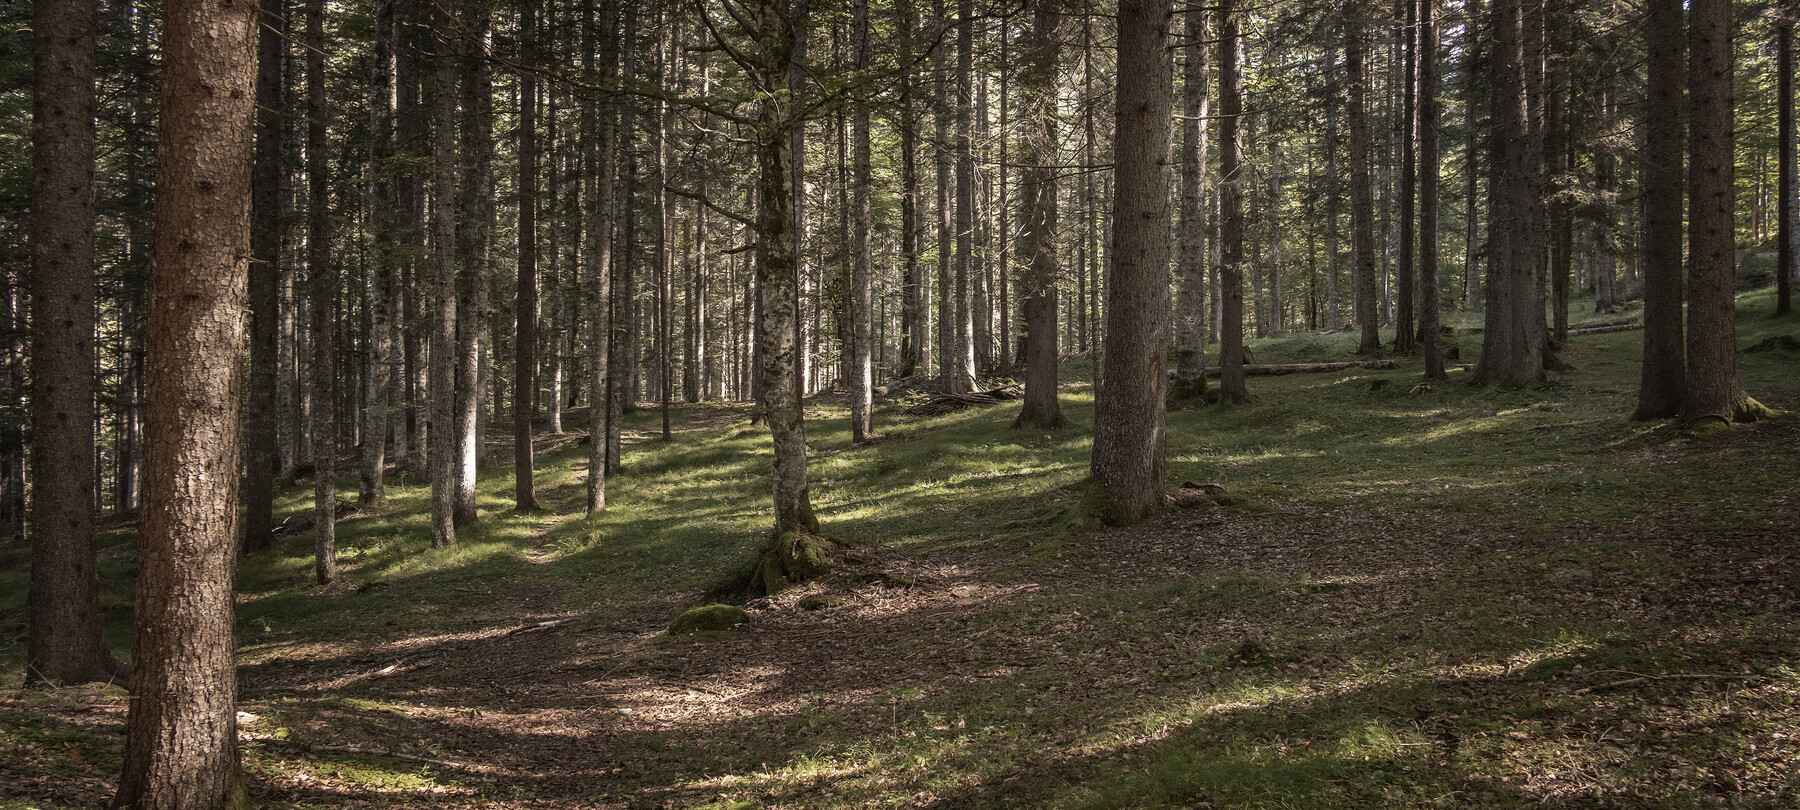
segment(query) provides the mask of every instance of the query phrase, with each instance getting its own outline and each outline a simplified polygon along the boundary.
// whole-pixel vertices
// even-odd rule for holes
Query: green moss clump
[[[779,535],[761,555],[751,579],[752,587],[767,595],[774,595],[792,582],[802,582],[820,578],[830,571],[830,553],[837,548],[837,544],[826,538],[805,532],[795,531]]]
[[[674,636],[690,636],[701,633],[722,633],[748,621],[748,614],[741,608],[731,605],[715,604],[690,609],[679,615],[670,626],[668,634]]]

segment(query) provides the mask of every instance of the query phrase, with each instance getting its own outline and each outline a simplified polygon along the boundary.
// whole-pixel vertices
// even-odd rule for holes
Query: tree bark
[[[315,577],[321,585],[336,579],[335,512],[336,508],[335,465],[338,447],[337,392],[334,363],[338,277],[330,258],[329,166],[326,154],[326,121],[323,50],[324,45],[322,0],[308,0],[307,56],[307,253],[312,321],[312,387],[314,402],[314,445]]]
[[[1549,349],[1545,321],[1544,278],[1547,226],[1545,204],[1545,131],[1542,6],[1514,0],[1496,0],[1491,13],[1495,45],[1491,94],[1492,122],[1489,204],[1490,263],[1482,352],[1476,379],[1524,387],[1544,379]]]
[[[258,56],[256,149],[252,190],[252,261],[249,278],[251,314],[250,347],[250,382],[246,406],[244,530],[243,549],[252,552],[266,548],[273,543],[273,503],[276,469],[277,384],[279,299],[277,285],[281,240],[281,164],[286,128],[282,111],[285,105],[285,39],[277,27],[286,17],[284,0],[261,0],[265,24],[259,31]]]
[[[1182,90],[1183,111],[1180,168],[1180,256],[1176,275],[1178,280],[1175,314],[1177,366],[1174,395],[1183,399],[1205,399],[1207,392],[1204,355],[1208,321],[1205,301],[1206,259],[1206,215],[1204,177],[1207,163],[1206,120],[1211,116],[1207,88],[1209,42],[1204,9],[1192,5],[1184,12],[1186,53]]]
[[[434,173],[432,208],[434,274],[430,372],[430,466],[432,547],[445,548],[457,542],[454,518],[458,468],[455,437],[456,410],[455,393],[457,311],[456,306],[455,206],[456,18],[455,0],[437,0],[435,26],[437,34],[433,94],[434,130]]]
[[[758,139],[757,275],[762,298],[763,326],[760,351],[762,392],[774,441],[773,495],[776,537],[792,532],[817,533],[819,525],[808,496],[804,426],[798,387],[798,237],[793,209],[794,156],[791,132],[800,125],[791,97],[765,92],[759,95],[756,116]],[[803,20],[781,8],[780,0],[763,0],[755,9],[754,25],[763,60],[754,66],[764,88],[785,87],[793,66],[796,30]]]
[[[537,385],[536,358],[538,291],[536,244],[537,169],[536,128],[537,80],[535,69],[537,3],[531,0],[522,5],[520,50],[521,76],[521,108],[517,150],[519,168],[518,251],[515,299],[516,322],[514,388],[515,506],[518,511],[533,511],[539,508],[535,493],[532,419]]]
[[[1744,391],[1739,380],[1735,334],[1735,293],[1736,271],[1733,214],[1734,135],[1733,131],[1732,4],[1729,0],[1692,0],[1689,5],[1688,50],[1688,95],[1691,114],[1688,137],[1689,243],[1687,278],[1688,307],[1687,358],[1682,420],[1689,425],[1703,420],[1742,421],[1760,417],[1762,410]]]
[[[461,270],[457,323],[459,350],[456,393],[456,486],[453,521],[456,526],[472,524],[479,519],[476,489],[481,461],[484,391],[491,348],[489,293],[492,239],[496,229],[497,210],[493,200],[493,124],[491,71],[485,59],[465,59],[460,81],[464,113],[461,124],[461,193],[457,203]],[[474,0],[464,13],[463,27],[474,40],[464,45],[471,52],[477,52],[489,36],[492,14],[487,0]]]
[[[1121,76],[1139,77],[1137,81],[1119,83],[1115,143],[1132,145],[1117,150],[1115,158],[1115,254],[1107,292],[1103,375],[1097,387],[1095,401],[1095,431],[1091,468],[1097,516],[1108,525],[1128,525],[1146,517],[1161,505],[1163,495],[1169,250],[1169,154],[1173,90],[1168,38],[1171,0],[1122,0],[1119,11],[1118,68]],[[1234,33],[1228,23],[1223,29],[1228,42]],[[1227,100],[1224,114],[1234,115]]]
[[[1061,10],[1057,0],[1035,0],[1025,62],[1019,76],[1021,117],[1026,126],[1021,177],[1022,204],[1019,213],[1017,254],[1026,264],[1020,282],[1026,337],[1024,350],[1025,370],[1024,401],[1014,426],[1058,427],[1064,423],[1058,398],[1057,281],[1059,271],[1056,242],[1059,219],[1057,169],[1059,153],[1056,108],[1056,81],[1060,47],[1057,31]]]
[[[1361,0],[1346,5],[1345,58],[1348,93],[1346,116],[1350,170],[1352,235],[1353,249],[1354,320],[1362,328],[1358,354],[1376,353],[1381,350],[1377,304],[1376,259],[1374,237],[1374,206],[1370,174],[1369,126],[1367,121],[1366,26],[1361,7]]]
[[[1418,6],[1413,0],[1399,0],[1405,10],[1402,31],[1404,38],[1401,72],[1403,84],[1401,118],[1399,189],[1399,224],[1395,287],[1395,354],[1410,355],[1417,350],[1415,327],[1415,243],[1420,185],[1418,174],[1419,159],[1417,137],[1418,71],[1421,58],[1418,46]]]
[[[588,309],[588,348],[590,405],[589,448],[587,476],[587,512],[591,517],[606,508],[607,440],[610,415],[608,404],[611,387],[612,275],[612,244],[615,215],[614,186],[615,182],[614,127],[616,118],[611,104],[589,99],[583,101],[583,131],[594,186],[587,195],[587,250],[589,258]],[[601,77],[609,81],[616,75],[616,4],[606,4],[601,25]],[[584,66],[592,72],[594,45],[590,40],[584,50]],[[585,38],[593,36],[590,18]]]
[[[900,78],[899,131],[901,158],[901,247],[903,267],[902,294],[902,317],[899,377],[906,377],[922,372],[927,366],[929,336],[927,310],[924,300],[924,286],[919,265],[919,207],[920,181],[916,156],[919,125],[913,95],[914,73],[908,70]],[[901,47],[909,52],[913,45],[914,7],[911,0],[896,0],[895,9]]]
[[[238,760],[233,609],[249,245],[249,207],[254,111],[255,5],[214,0],[168,0],[163,31],[163,81],[151,291],[148,333],[145,487],[140,527],[131,702],[123,769],[113,806],[143,810],[208,810],[249,807]]]
[[[1224,402],[1241,403],[1248,399],[1246,382],[1241,372],[1243,351],[1243,231],[1244,227],[1241,124],[1242,108],[1242,36],[1238,10],[1234,0],[1222,0],[1218,7],[1220,38],[1219,92],[1221,104],[1219,123],[1220,163],[1219,195],[1221,256],[1218,294],[1221,304],[1220,355],[1224,373],[1220,379],[1220,396]]]
[[[1793,54],[1794,46],[1794,9],[1791,0],[1780,4],[1776,20],[1777,36],[1777,91],[1779,168],[1778,193],[1778,246],[1776,315],[1784,315],[1791,311],[1792,287],[1800,271],[1796,263],[1800,248],[1800,222],[1795,221],[1800,214],[1800,172],[1796,169],[1797,144],[1794,110],[1795,103]]]
[[[870,115],[866,106],[859,106],[852,123],[854,199],[852,205],[854,221],[852,250],[854,263],[851,280],[851,378],[848,382],[853,440],[859,444],[872,438],[873,338],[873,243]],[[870,30],[868,0],[854,0],[853,21],[856,70],[860,74],[869,70],[871,62]]]
[[[94,526],[95,499],[94,390],[96,304],[94,167],[95,163],[96,6],[93,2],[39,2],[34,5],[31,246],[32,252],[32,384],[30,402],[32,486],[29,509],[31,550],[25,683],[67,683],[124,680],[125,670],[103,643]]]
[[[958,0],[958,66],[955,83],[956,93],[955,154],[956,165],[954,226],[955,230],[954,307],[944,310],[954,315],[954,373],[949,376],[951,393],[964,393],[975,389],[974,324],[974,286],[976,282],[973,251],[975,194],[975,161],[973,141],[975,118],[972,89],[973,73],[973,34],[975,25],[973,0]]]
[[[1639,391],[1634,420],[1668,419],[1681,412],[1686,363],[1682,318],[1684,101],[1682,81],[1685,70],[1684,5],[1680,0],[1650,0],[1647,6],[1646,31],[1648,102],[1643,123],[1646,133],[1642,164],[1644,216],[1641,243],[1645,295],[1644,310],[1644,338]]]
[[[1437,21],[1438,7],[1436,0],[1418,0],[1418,52],[1416,59],[1418,82],[1417,105],[1417,125],[1419,176],[1419,265],[1420,299],[1418,312],[1420,346],[1424,354],[1425,379],[1434,380],[1446,378],[1441,344],[1440,321],[1441,301],[1439,271],[1439,146],[1438,59],[1439,37]]]

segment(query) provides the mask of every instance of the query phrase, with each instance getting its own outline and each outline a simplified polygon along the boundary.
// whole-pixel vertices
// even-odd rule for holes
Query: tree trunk
[[[974,325],[974,286],[976,282],[973,253],[975,156],[973,142],[975,119],[972,93],[974,12],[974,0],[958,0],[958,66],[955,83],[956,93],[955,151],[956,163],[955,207],[954,324],[954,369],[948,390],[956,394],[975,390]]]
[[[854,219],[852,252],[854,262],[851,280],[851,377],[847,386],[851,401],[851,423],[854,443],[867,442],[872,436],[873,336],[873,268],[870,118],[867,106],[860,106],[854,115],[852,136],[854,199],[852,205]],[[856,69],[859,74],[868,70],[871,63],[868,0],[854,0],[853,20]]]
[[[107,649],[102,637],[94,521],[96,488],[94,435],[95,301],[95,128],[96,6],[93,2],[37,3],[34,8],[31,247],[32,251],[32,385],[30,401],[32,487],[29,513],[31,546],[25,683],[123,680],[124,668]]]
[[[899,131],[901,158],[901,247],[903,267],[902,294],[903,305],[899,377],[906,377],[922,372],[927,366],[929,335],[927,311],[923,297],[925,286],[920,276],[919,257],[919,204],[920,182],[916,156],[919,124],[912,94],[914,77],[910,69],[900,78]],[[901,48],[909,52],[913,45],[914,8],[910,0],[895,0]]]
[[[1778,212],[1777,315],[1785,315],[1791,310],[1792,287],[1800,272],[1796,265],[1796,254],[1800,252],[1800,223],[1795,220],[1800,214],[1800,173],[1796,170],[1797,144],[1794,116],[1795,95],[1794,90],[1793,44],[1795,24],[1793,2],[1782,2],[1776,21],[1777,35],[1777,89],[1779,172],[1777,208]]]
[[[1544,266],[1546,251],[1544,91],[1543,58],[1543,7],[1516,0],[1497,0],[1492,7],[1495,49],[1493,58],[1491,169],[1489,208],[1490,266],[1482,353],[1476,379],[1523,387],[1544,379],[1549,349],[1544,316]]]
[[[1220,364],[1224,371],[1220,379],[1220,396],[1224,402],[1241,403],[1248,399],[1247,386],[1242,372],[1243,340],[1243,210],[1242,141],[1239,134],[1242,111],[1242,37],[1238,11],[1234,0],[1223,0],[1218,7],[1220,34],[1219,88],[1221,105],[1219,122],[1220,164],[1219,204],[1220,212],[1220,235],[1222,256],[1218,294],[1221,301]]]
[[[458,468],[454,426],[456,422],[455,360],[457,320],[456,301],[455,211],[456,13],[454,0],[437,0],[435,72],[433,93],[434,125],[434,173],[432,209],[434,273],[430,371],[430,466],[432,547],[445,548],[456,542],[454,518]]]
[[[1359,0],[1346,5],[1345,58],[1348,94],[1346,116],[1350,168],[1352,236],[1354,257],[1353,280],[1355,288],[1354,319],[1361,329],[1358,354],[1378,353],[1381,349],[1377,306],[1377,270],[1374,237],[1374,206],[1370,174],[1369,129],[1366,112],[1368,92],[1366,73],[1366,24]]]
[[[146,810],[208,810],[249,807],[238,759],[233,612],[248,264],[250,173],[254,116],[255,5],[204,0],[168,0],[163,31],[163,79],[151,300],[165,303],[149,310],[144,507],[140,520],[131,702],[122,776],[112,806]]]
[[[1642,164],[1644,214],[1641,243],[1645,295],[1644,310],[1644,343],[1637,405],[1633,418],[1639,420],[1674,418],[1682,408],[1686,362],[1682,322],[1682,260],[1684,119],[1683,80],[1685,69],[1684,10],[1680,0],[1650,0],[1647,11],[1646,34],[1648,102],[1643,123],[1646,133]]]
[[[1419,159],[1417,138],[1418,69],[1421,56],[1418,50],[1418,9],[1414,0],[1399,0],[1405,8],[1403,28],[1402,93],[1399,187],[1399,225],[1396,275],[1395,354],[1410,355],[1418,348],[1415,339],[1415,232],[1419,186],[1418,169]]]
[[[1091,476],[1094,485],[1093,506],[1103,523],[1125,526],[1146,517],[1161,505],[1163,495],[1169,248],[1168,163],[1173,91],[1168,36],[1170,0],[1122,0],[1119,11],[1118,60],[1119,75],[1139,78],[1118,86],[1115,144],[1132,145],[1115,151],[1115,253],[1107,294],[1103,375],[1097,387]],[[1222,28],[1228,44],[1235,34],[1232,22]],[[1227,89],[1224,114],[1234,115]]]
[[[1732,10],[1730,0],[1694,0],[1689,4],[1688,63],[1689,127],[1689,221],[1687,365],[1682,421],[1689,425],[1703,420],[1746,421],[1762,415],[1763,409],[1745,393],[1739,380],[1735,334],[1735,265],[1733,172],[1734,168]]]
[[[367,269],[363,286],[364,333],[363,430],[359,502],[366,505],[386,506],[385,479],[386,450],[393,384],[393,314],[390,308],[395,272],[393,185],[390,166],[393,159],[392,60],[392,3],[381,3],[377,12],[369,106],[371,137],[371,169],[368,180],[372,235],[372,265]]]
[[[808,497],[804,424],[798,390],[798,234],[793,214],[794,154],[790,132],[801,125],[790,97],[765,93],[760,97],[757,112],[758,151],[757,268],[764,323],[761,337],[760,356],[763,395],[774,444],[773,494],[776,537],[793,532],[816,533],[819,527]],[[804,18],[784,12],[777,0],[763,0],[755,9],[755,24],[763,60],[757,67],[765,87],[784,86],[793,67],[796,30]]]
[[[338,433],[335,367],[335,330],[338,277],[330,256],[329,168],[326,151],[326,106],[324,66],[323,0],[308,0],[307,57],[307,255],[312,321],[312,387],[314,402],[314,475],[315,577],[321,585],[334,581],[337,572],[335,534],[336,489],[335,485]]]
[[[1207,392],[1204,357],[1207,322],[1205,287],[1207,269],[1205,235],[1206,225],[1204,176],[1207,163],[1206,120],[1211,116],[1207,88],[1209,42],[1204,9],[1193,5],[1184,11],[1186,51],[1182,90],[1183,113],[1180,155],[1180,255],[1176,275],[1178,282],[1175,312],[1177,365],[1174,396],[1185,399],[1205,399]]]
[[[532,420],[537,383],[536,359],[538,292],[535,231],[537,184],[536,124],[537,80],[535,69],[537,3],[531,0],[522,5],[520,52],[521,107],[518,139],[519,188],[517,273],[515,299],[516,322],[514,388],[515,506],[518,511],[534,511],[539,508],[535,494]]]
[[[457,206],[462,273],[458,308],[458,364],[455,407],[456,485],[453,523],[457,526],[472,524],[479,519],[476,491],[481,455],[484,394],[490,346],[489,278],[497,212],[493,199],[493,124],[491,72],[485,59],[467,59],[462,62],[461,90],[464,113],[461,124],[462,189]],[[466,36],[473,38],[463,46],[471,53],[484,45],[491,29],[491,11],[487,0],[475,0],[464,13]]]
[[[1024,402],[1014,426],[1056,427],[1063,424],[1058,395],[1057,289],[1058,265],[1056,246],[1058,216],[1056,78],[1060,44],[1056,30],[1061,17],[1058,0],[1035,0],[1026,58],[1019,77],[1021,111],[1026,130],[1022,160],[1021,189],[1024,200],[1019,212],[1017,253],[1026,263],[1020,282],[1026,333]]]
[[[594,184],[587,196],[587,246],[590,264],[587,294],[589,304],[588,345],[590,405],[589,448],[587,476],[587,512],[591,517],[606,508],[607,451],[610,419],[612,303],[612,244],[615,215],[614,185],[615,181],[614,126],[616,118],[611,104],[589,99],[583,101],[583,134],[591,170],[587,173]],[[616,6],[607,3],[602,18],[600,71],[603,81],[615,78],[617,53]],[[594,70],[591,18],[585,32],[584,65],[590,72]]]
[[[956,328],[956,291],[953,274],[953,195],[950,107],[943,79],[948,70],[945,45],[941,41],[936,47],[935,66],[938,77],[934,108],[934,127],[933,149],[936,163],[937,319],[938,367],[942,388],[949,393],[967,389],[958,389],[961,366],[957,359]],[[936,19],[940,28],[949,25],[944,0],[937,0]]]
[[[1420,346],[1424,354],[1425,376],[1427,380],[1443,379],[1446,375],[1441,345],[1438,218],[1439,152],[1438,58],[1439,37],[1437,24],[1438,8],[1436,0],[1418,0],[1418,53],[1416,59],[1418,82],[1417,105],[1417,127],[1419,176],[1419,278],[1420,282],[1419,323]]]
[[[259,30],[258,57],[256,150],[252,191],[252,261],[249,278],[251,315],[249,391],[246,405],[244,531],[243,549],[257,552],[273,543],[273,500],[276,470],[276,430],[279,298],[277,284],[281,242],[281,163],[286,126],[282,112],[285,105],[285,40],[277,25],[286,18],[285,0],[263,0],[261,6],[266,22]]]

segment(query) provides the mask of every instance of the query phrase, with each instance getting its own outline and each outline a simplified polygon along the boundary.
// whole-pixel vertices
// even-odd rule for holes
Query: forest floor
[[[884,406],[886,441],[856,448],[828,401],[811,403],[813,495],[829,534],[850,543],[827,578],[754,600],[735,590],[767,521],[765,436],[737,409],[684,406],[665,445],[653,411],[632,417],[626,475],[608,482],[614,516],[580,517],[584,448],[569,437],[544,439],[539,514],[505,511],[509,469],[483,479],[487,524],[450,552],[429,552],[418,486],[396,485],[393,503],[343,523],[345,578],[329,587],[309,583],[311,534],[291,535],[271,559],[247,561],[240,588],[240,725],[253,798],[259,807],[735,808],[866,807],[1800,807],[1800,417],[1800,354],[1743,353],[1746,388],[1785,414],[1764,422],[1691,432],[1629,421],[1638,334],[1577,338],[1573,372],[1529,392],[1482,391],[1455,382],[1417,389],[1417,358],[1397,370],[1250,380],[1259,402],[1238,411],[1201,407],[1170,412],[1170,479],[1222,484],[1223,495],[1186,498],[1139,527],[1082,534],[1066,528],[1083,472],[1092,389],[1079,366],[1064,377],[1073,428],[1025,437],[1007,427],[1016,405],[911,420]],[[92,807],[108,800],[117,771],[127,696],[115,687],[0,692],[0,808]],[[664,631],[682,609],[719,600],[743,605],[750,621],[726,633],[679,639]],[[1339,338],[1305,335],[1256,344],[1261,359],[1342,358]],[[130,565],[124,524],[102,542],[110,582]],[[1746,317],[1741,346],[1800,325]],[[108,584],[109,618],[116,620],[128,586]],[[283,508],[305,511],[298,487]]]

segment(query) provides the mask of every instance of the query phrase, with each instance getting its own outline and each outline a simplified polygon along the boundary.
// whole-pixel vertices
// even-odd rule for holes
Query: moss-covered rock
[[[669,635],[678,636],[690,636],[701,633],[722,633],[748,621],[748,614],[741,608],[735,606],[722,604],[714,604],[689,609],[678,616],[671,625],[668,631]]]

